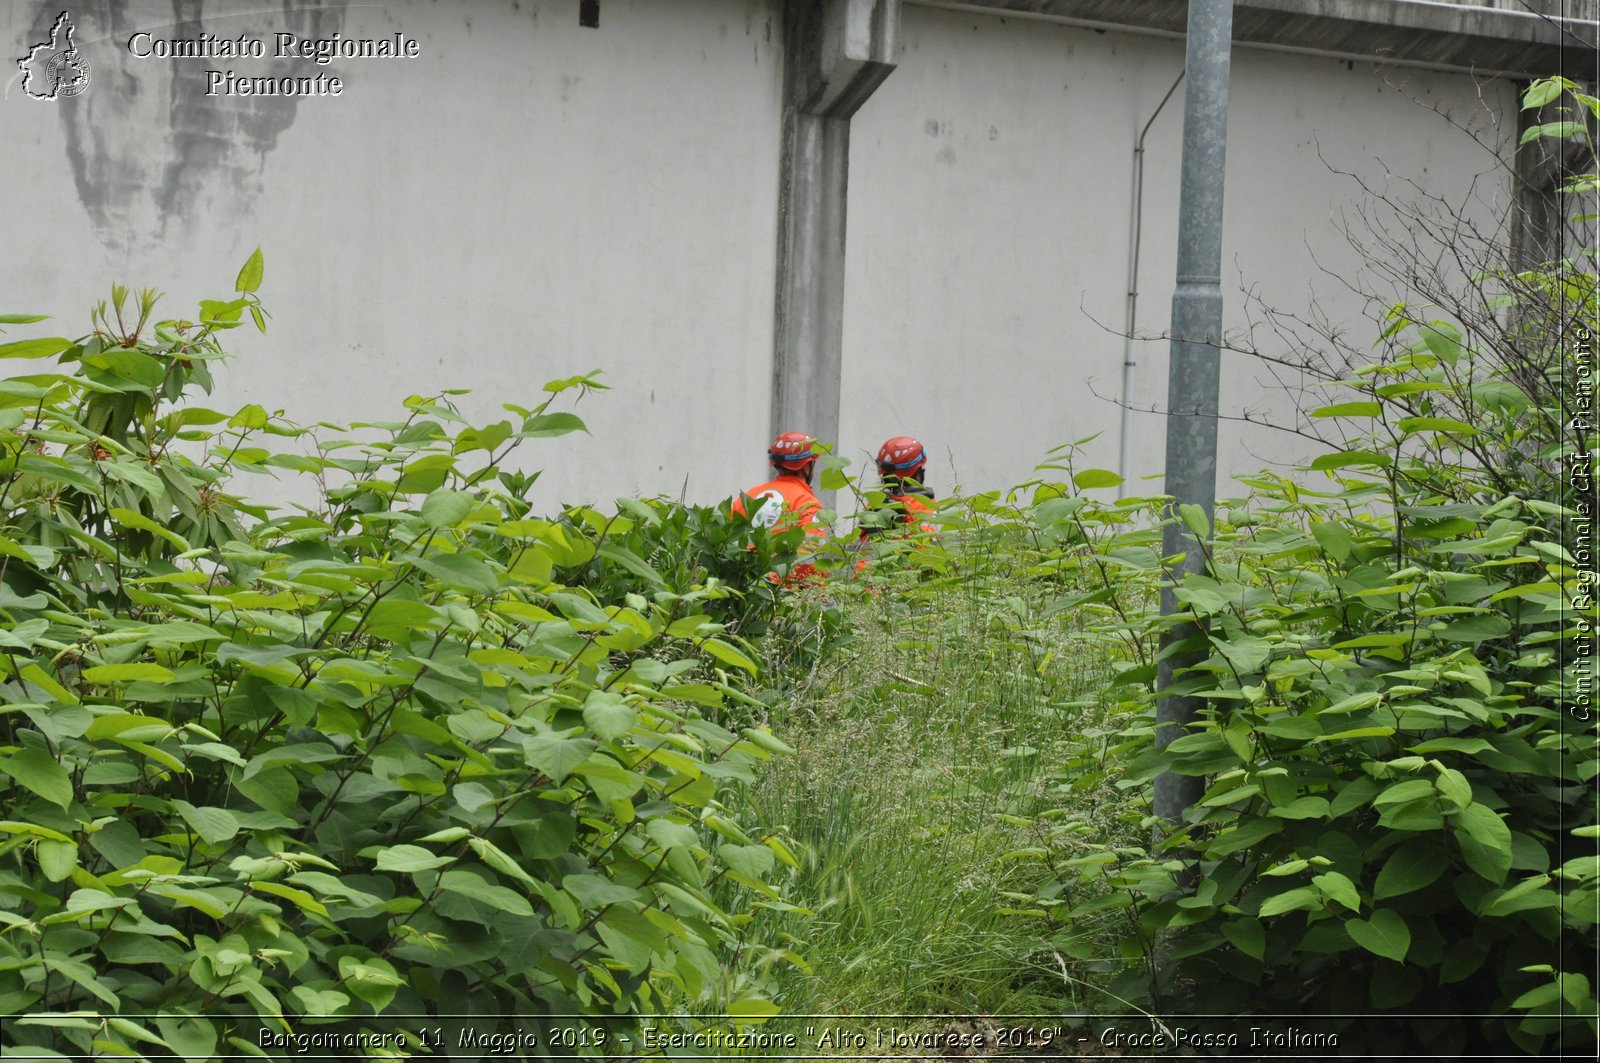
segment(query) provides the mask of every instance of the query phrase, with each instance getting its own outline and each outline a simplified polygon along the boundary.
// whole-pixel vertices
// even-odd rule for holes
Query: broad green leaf
[[[549,381],[544,385],[544,391],[554,394],[576,387],[587,389],[602,390],[609,390],[609,385],[602,383],[597,378],[603,373],[598,368],[587,373],[575,375]]]
[[[379,1013],[391,1002],[399,987],[405,983],[392,964],[380,957],[374,956],[360,957],[347,955],[338,960],[338,968],[343,986]]]
[[[215,660],[219,665],[238,661],[262,667],[268,667],[284,660],[313,653],[310,649],[274,642],[254,642],[247,644],[225,642],[216,649]],[[379,607],[389,603],[380,601]]]
[[[1510,829],[1495,811],[1480,803],[1475,802],[1451,815],[1450,824],[1467,864],[1480,876],[1495,885],[1501,884],[1510,870],[1512,858],[1512,842]]]
[[[1426,779],[1409,779],[1391,785],[1371,801],[1375,807],[1402,804],[1432,796],[1436,792],[1432,782]]]
[[[502,886],[492,884],[474,873],[464,870],[447,870],[440,875],[439,884],[442,889],[488,905],[499,910],[518,916],[532,916],[533,910],[526,897]]]
[[[552,732],[529,736],[523,743],[524,757],[528,765],[539,770],[557,784],[565,780],[579,764],[584,762],[597,745],[592,739],[561,736]]]
[[[65,809],[72,800],[73,790],[69,772],[62,764],[43,750],[29,747],[0,759],[0,772],[10,776],[15,782],[47,800]]]
[[[159,1045],[170,1050],[172,1046],[168,1045],[163,1039],[157,1036],[130,1020],[114,1016],[107,1019],[109,1025],[124,1036],[135,1040]]]
[[[1518,144],[1526,144],[1534,140],[1543,138],[1564,139],[1584,135],[1587,131],[1584,123],[1568,120],[1532,126],[1523,132]]]
[[[582,778],[602,801],[609,802],[628,799],[644,785],[644,777],[624,768],[614,760],[604,755],[592,755],[574,769],[574,774]]]
[[[1186,528],[1199,540],[1203,542],[1209,540],[1211,533],[1211,523],[1206,511],[1202,506],[1190,503],[1184,503],[1177,507],[1179,517]]]
[[[228,912],[232,903],[226,903],[214,892],[207,890],[193,889],[167,882],[159,882],[148,887],[148,893],[171,899],[181,906],[195,909],[215,920],[221,920]]]
[[[1362,711],[1375,705],[1382,699],[1382,694],[1378,692],[1367,692],[1349,696],[1322,709],[1318,715],[1330,715],[1351,714]],[[1424,789],[1429,788],[1429,784],[1424,783]]]
[[[1454,769],[1444,768],[1435,781],[1435,785],[1441,795],[1456,808],[1463,808],[1472,803],[1473,792],[1470,783],[1462,773]]]
[[[1351,938],[1360,946],[1377,955],[1399,962],[1403,962],[1411,944],[1411,934],[1403,918],[1391,908],[1377,909],[1369,920],[1350,919],[1345,922],[1345,927]]]
[[[1313,795],[1306,795],[1298,798],[1287,805],[1271,809],[1269,814],[1283,819],[1302,819],[1327,818],[1329,806],[1326,798]]]
[[[567,618],[575,623],[596,627],[609,626],[610,618],[606,612],[581,595],[562,592],[551,592],[547,596]]]
[[[1350,555],[1354,547],[1354,540],[1343,524],[1313,521],[1311,525],[1312,534],[1327,555],[1337,562],[1343,563]]]
[[[42,958],[44,968],[62,974],[109,1006],[113,1010],[120,1010],[122,1005],[118,996],[96,975],[100,973],[88,964],[76,959],[70,959],[58,953],[46,952]]]
[[[336,1015],[350,1003],[350,997],[335,990],[316,990],[304,985],[299,985],[292,988],[289,995],[300,1004],[303,1015]]]
[[[150,682],[163,683],[172,681],[175,677],[173,672],[164,666],[147,662],[102,665],[84,669],[83,676],[85,681],[99,685],[138,682]]]
[[[175,799],[171,802],[188,825],[208,843],[217,844],[229,841],[237,835],[240,829],[238,821],[231,812],[221,808],[211,807],[197,807],[185,801]]]
[[[255,404],[246,404],[228,421],[228,426],[233,429],[256,430],[266,428],[269,422],[268,416],[263,407]]]
[[[1310,866],[1306,859],[1298,858],[1262,871],[1262,875],[1272,877],[1281,877],[1296,874]]]
[[[1413,417],[1400,420],[1397,425],[1403,433],[1410,434],[1421,432],[1440,432],[1462,436],[1476,436],[1480,432],[1475,426],[1453,418],[1433,417]]]
[[[540,889],[543,884],[531,876],[508,854],[497,846],[483,838],[473,837],[469,840],[469,846],[489,867],[533,889]]]
[[[163,1037],[176,1053],[190,1060],[214,1058],[218,1039],[217,1028],[209,1018],[163,1014],[156,1016],[154,1020]]]
[[[17,358],[24,358],[28,359],[50,357],[60,353],[73,345],[73,341],[60,337],[47,337],[0,344],[0,359]]]
[[[766,728],[747,727],[742,730],[742,736],[756,746],[770,754],[786,755],[796,753],[795,748],[779,739]]]
[[[1263,901],[1258,912],[1258,917],[1263,919],[1295,910],[1319,910],[1325,905],[1322,896],[1312,887],[1297,887],[1272,896]]]
[[[719,861],[732,870],[752,879],[761,879],[774,868],[775,856],[772,850],[764,845],[740,845],[727,843],[718,846],[717,853]]]
[[[476,782],[458,783],[452,790],[452,794],[460,808],[469,814],[486,805],[491,805],[495,800],[495,793],[485,785]]]
[[[47,827],[31,823],[12,821],[0,821],[0,833],[11,834],[29,834],[42,838],[64,842],[73,841],[69,836]]]
[[[471,832],[462,827],[448,827],[418,839],[421,842],[437,844],[446,844],[460,840],[469,836]]]
[[[309,892],[276,882],[256,880],[250,883],[250,888],[289,900],[303,910],[328,919],[329,913],[326,907],[314,898]]]
[[[840,468],[836,467],[823,466],[818,480],[818,485],[822,491],[838,491],[847,489],[852,481]]]
[[[109,511],[110,515],[118,524],[148,532],[166,540],[186,552],[192,548],[188,541],[163,525],[137,512],[113,506]]]
[[[509,421],[502,421],[480,428],[468,428],[461,432],[453,448],[454,453],[462,454],[477,450],[482,450],[492,453],[512,435],[513,427]]]
[[[378,870],[406,873],[431,870],[447,866],[455,862],[455,857],[441,856],[419,846],[407,844],[384,847],[376,855],[376,866]]]
[[[72,876],[72,872],[78,865],[78,846],[74,843],[42,839],[35,843],[35,853],[41,872],[48,882],[62,882]]]
[[[114,461],[101,461],[98,465],[99,469],[114,480],[119,480],[143,491],[146,498],[155,499],[161,498],[166,492],[166,486],[161,477],[141,461],[130,461],[130,459],[114,459]]]
[[[698,832],[690,825],[676,822],[663,818],[653,818],[646,824],[645,833],[664,849],[683,848],[692,848],[699,844]]]
[[[261,249],[258,245],[241,269],[236,279],[236,291],[246,293],[252,293],[256,292],[263,278],[264,270],[264,260]]]
[[[596,691],[590,693],[585,703],[583,714],[585,724],[603,740],[612,741],[628,733],[637,720],[637,712],[621,696],[606,692]]]
[[[708,653],[723,663],[744,669],[752,674],[758,673],[758,666],[750,657],[731,645],[719,639],[709,638],[699,644]]]
[[[588,432],[587,427],[581,419],[574,414],[562,412],[538,415],[527,419],[518,434],[527,438],[548,438],[564,435],[576,431]]]
[[[585,910],[599,910],[613,904],[632,902],[638,900],[640,895],[638,890],[618,884],[597,874],[569,874],[562,879],[562,888],[575,899]]]
[[[1334,870],[1314,876],[1313,883],[1329,900],[1336,901],[1353,912],[1359,912],[1361,906],[1359,897],[1355,884],[1346,876]]]
[[[1551,878],[1544,874],[1537,874],[1524,879],[1508,889],[1490,891],[1478,905],[1478,914],[1485,916],[1506,916],[1517,912],[1557,907],[1561,902],[1560,895],[1553,890],[1545,888]]]
[[[639,576],[655,587],[662,588],[666,585],[664,577],[655,569],[646,563],[630,550],[613,544],[603,544],[598,549],[599,556]]]
[[[1314,471],[1334,471],[1342,468],[1355,467],[1387,467],[1393,464],[1393,458],[1381,452],[1359,449],[1337,451],[1333,453],[1321,455],[1313,460],[1309,468]]]
[[[403,559],[425,572],[435,577],[448,586],[473,593],[488,595],[496,592],[500,585],[493,571],[482,560],[463,554],[430,553],[426,556],[409,555]]]
[[[4,536],[0,536],[0,555],[9,556],[42,569],[48,569],[56,563],[57,553],[53,549],[32,544],[22,544]]]
[[[1320,418],[1349,417],[1374,418],[1382,416],[1382,406],[1379,402],[1365,401],[1354,401],[1327,405],[1311,411],[1310,416]]]
[[[1419,840],[1406,843],[1393,852],[1378,875],[1373,888],[1373,900],[1377,901],[1414,892],[1433,883],[1448,869],[1449,863],[1437,848]]]
[[[1516,1009],[1528,1009],[1543,1008],[1553,1004],[1562,998],[1562,982],[1552,981],[1540,985],[1519,995],[1510,1006]]]
[[[1242,952],[1258,961],[1264,958],[1266,942],[1266,931],[1258,919],[1243,918],[1230,921],[1222,924],[1221,929],[1223,936]]]
[[[440,488],[430,493],[424,501],[420,511],[424,520],[429,527],[438,528],[454,527],[464,519],[474,506],[474,501],[470,493],[444,488]]]
[[[1561,83],[1554,79],[1542,79],[1532,83],[1524,92],[1521,107],[1524,110],[1541,107],[1559,98],[1563,91]]]
[[[1244,849],[1252,848],[1268,837],[1283,831],[1283,821],[1265,817],[1256,817],[1223,831],[1204,847],[1209,858],[1216,859]]]
[[[1209,639],[1228,661],[1232,668],[1242,676],[1249,676],[1265,667],[1271,656],[1272,644],[1265,639],[1241,635],[1227,638],[1213,636]]]
[[[1557,975],[1562,987],[1563,997],[1573,1009],[1578,1010],[1594,1008],[1595,998],[1588,976],[1574,972]]]
[[[1461,333],[1452,323],[1440,321],[1434,321],[1419,325],[1419,331],[1428,350],[1443,363],[1454,364],[1462,354]]]
[[[1087,469],[1074,474],[1074,485],[1080,489],[1090,489],[1116,487],[1123,483],[1123,477],[1115,472],[1103,469]]]

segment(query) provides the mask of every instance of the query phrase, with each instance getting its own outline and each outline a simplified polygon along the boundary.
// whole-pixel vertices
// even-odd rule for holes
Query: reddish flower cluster
[[[828,581],[826,573],[818,570],[815,565],[809,562],[802,562],[793,566],[786,576],[775,572],[767,575],[769,581],[785,588],[796,588],[825,585]]]

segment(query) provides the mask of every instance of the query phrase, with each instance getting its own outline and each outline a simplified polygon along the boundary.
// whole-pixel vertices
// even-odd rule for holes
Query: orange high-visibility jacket
[[[925,498],[932,499],[931,494],[920,495],[906,492],[906,494],[885,494],[885,509],[898,510],[897,523],[908,527],[899,530],[887,528],[861,528],[860,538],[866,539],[875,534],[887,534],[892,538],[902,538],[913,530],[931,533],[936,531],[935,526],[921,521],[921,514],[933,513],[933,508],[921,499]]]
[[[910,524],[919,523],[920,519],[919,514],[932,512],[932,508],[915,495],[907,494],[887,495],[889,502],[900,505],[904,510],[903,523]],[[929,527],[924,525],[925,530]]]
[[[802,527],[808,536],[826,536],[826,530],[814,520],[823,507],[803,478],[796,476],[780,476],[773,480],[747,489],[744,494],[760,502],[752,518],[752,522],[768,528],[784,528],[795,525]],[[741,516],[746,514],[742,498],[735,498],[731,510]]]

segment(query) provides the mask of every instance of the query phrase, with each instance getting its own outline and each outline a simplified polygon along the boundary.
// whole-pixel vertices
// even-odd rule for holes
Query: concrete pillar
[[[850,117],[893,70],[901,0],[788,0],[785,13],[785,86],[780,173],[771,426],[774,432],[803,430],[828,443],[838,443]]]
[[[1560,259],[1582,243],[1582,233],[1575,230],[1568,215],[1579,212],[1560,190],[1568,177],[1594,166],[1583,137],[1575,137],[1563,142],[1540,137],[1516,149],[1516,196],[1514,200],[1511,231],[1513,267],[1521,271]],[[1570,94],[1563,93],[1562,97],[1545,107],[1520,110],[1517,130],[1518,138],[1530,127],[1575,117],[1563,108],[1575,107]],[[1581,92],[1592,93],[1594,85],[1580,83]]]

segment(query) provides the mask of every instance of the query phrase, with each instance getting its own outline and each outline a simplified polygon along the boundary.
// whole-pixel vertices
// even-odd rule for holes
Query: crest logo
[[[22,86],[25,94],[32,99],[48,100],[79,95],[88,87],[90,80],[90,66],[73,44],[74,27],[68,12],[63,11],[52,26],[50,40],[32,46],[26,56],[17,61],[23,76]]]

